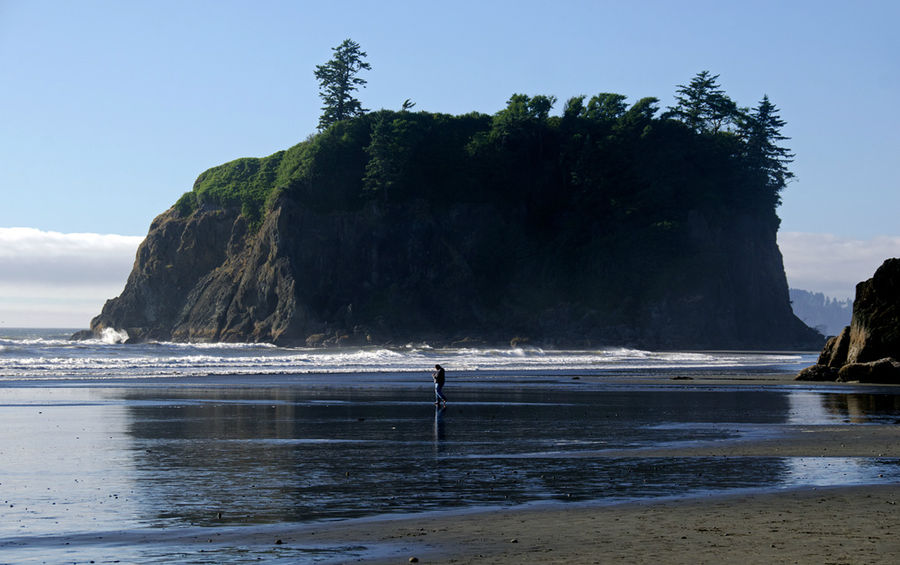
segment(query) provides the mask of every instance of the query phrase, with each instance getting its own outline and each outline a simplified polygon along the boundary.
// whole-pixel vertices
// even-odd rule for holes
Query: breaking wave
[[[353,348],[330,350],[303,348],[281,348],[269,344],[239,343],[192,344],[167,342],[136,344],[125,344],[128,333],[111,329],[97,340],[71,341],[61,334],[50,333],[0,337],[0,381],[36,379],[123,379],[181,377],[216,375],[254,375],[403,373],[422,372],[439,363],[454,371],[482,375],[516,373],[531,374],[570,372],[580,374],[602,374],[626,371],[655,371],[671,369],[738,368],[767,368],[784,366],[789,370],[798,369],[814,360],[808,355],[789,353],[703,352],[657,352],[625,348],[613,348],[594,350],[545,350],[537,348],[473,348],[441,349],[422,344],[413,344],[396,348]]]

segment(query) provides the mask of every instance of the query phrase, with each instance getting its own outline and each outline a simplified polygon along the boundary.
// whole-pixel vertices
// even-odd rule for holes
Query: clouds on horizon
[[[107,234],[49,232],[30,228],[0,228],[0,323],[8,327],[22,326],[43,327],[87,327],[91,318],[99,313],[105,301],[120,294],[133,264],[137,248],[144,237]],[[886,258],[900,256],[900,236],[880,236],[865,240],[854,239],[819,233],[781,232],[778,236],[789,286],[840,298],[853,298],[857,282],[868,279]]]
[[[121,293],[128,275],[133,265],[137,248],[143,237],[108,234],[50,232],[31,228],[0,228],[0,323],[8,327],[87,327],[91,318],[99,313],[105,301]]]
[[[872,277],[875,271],[888,257],[900,257],[900,236],[878,236],[865,240],[855,239],[820,233],[779,232],[778,243],[783,256],[785,271],[790,287],[821,293],[834,298],[854,298],[856,284]]]

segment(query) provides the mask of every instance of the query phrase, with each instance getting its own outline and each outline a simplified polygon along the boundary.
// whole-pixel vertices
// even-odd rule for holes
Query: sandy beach
[[[260,527],[107,534],[106,542],[112,545],[176,543],[202,553],[237,547],[283,556],[297,550],[311,560],[316,551],[323,552],[315,562],[389,564],[393,563],[476,564],[560,563],[575,564],[620,563],[745,563],[856,564],[895,563],[900,550],[900,484],[886,480],[885,484],[744,491],[735,493],[618,504],[573,503],[540,505],[484,511],[458,510],[400,517],[363,519],[295,526],[284,524]],[[665,458],[703,456],[729,457],[786,456],[900,456],[900,429],[881,426],[835,426],[814,430],[799,426],[779,439],[693,447],[689,449],[647,451],[640,456]],[[61,538],[53,543],[80,543],[85,539]],[[330,550],[342,552],[337,560],[327,559]],[[605,456],[620,457],[619,453],[610,450]]]
[[[412,558],[421,563],[576,563],[580,564],[609,563],[895,563],[900,551],[900,485],[895,483],[861,486],[793,489],[774,492],[746,493],[663,501],[600,506],[586,505],[505,510],[335,524],[326,528],[275,532],[285,545],[323,543],[369,545],[377,549],[368,555],[364,550],[357,562],[378,563],[402,563]],[[834,426],[815,431],[799,427],[779,440],[754,441],[711,447],[656,452],[645,456],[822,456],[900,456],[900,428]],[[390,552],[391,556],[378,556],[379,551]]]
[[[34,386],[30,383],[3,389],[6,431],[0,437],[5,524],[0,539],[0,565],[8,563],[410,563],[894,563],[900,551],[900,404],[897,387],[795,383],[788,372],[739,369],[728,371],[699,367],[609,374],[569,373],[552,368],[538,375],[455,373],[449,408],[433,408],[427,386],[415,374],[379,373],[325,377],[223,375],[161,381],[152,378]]]
[[[328,537],[339,536],[361,542],[389,543],[399,545],[395,558],[361,559],[371,563],[400,563],[415,557],[420,563],[738,563],[895,563],[900,547],[897,534],[900,529],[900,487],[894,485],[877,486],[797,490],[777,493],[733,495],[710,498],[605,507],[507,511],[441,518],[435,517],[406,521],[377,523],[361,527],[336,528],[323,534]],[[299,536],[293,544],[316,536]]]

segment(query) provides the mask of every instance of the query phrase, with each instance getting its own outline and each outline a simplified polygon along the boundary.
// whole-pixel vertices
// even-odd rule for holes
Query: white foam
[[[113,344],[125,343],[129,338],[127,331],[123,330],[117,330],[113,328],[104,328],[101,333],[100,340],[102,343]]]
[[[348,348],[340,349],[282,348],[267,344],[243,343],[165,343],[125,344],[127,332],[109,328],[98,339],[83,341],[58,340],[58,333],[1,340],[0,377],[5,380],[19,378],[80,378],[89,379],[170,376],[280,374],[338,374],[409,373],[427,371],[438,362],[453,372],[465,371],[473,373],[508,372],[584,371],[594,373],[622,370],[646,370],[727,367],[754,367],[803,363],[806,359],[798,354],[712,352],[657,352],[624,348],[612,348],[596,350],[544,350],[530,347],[437,349],[421,345],[397,348]]]

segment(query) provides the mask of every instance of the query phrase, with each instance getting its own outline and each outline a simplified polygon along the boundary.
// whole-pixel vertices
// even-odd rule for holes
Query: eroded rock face
[[[189,296],[200,281],[224,262],[229,249],[221,243],[231,240],[235,231],[241,232],[244,222],[236,210],[208,209],[184,218],[171,209],[156,218],[152,223],[147,237],[138,249],[134,266],[122,294],[117,298],[107,301],[100,315],[91,321],[91,332],[97,336],[106,328],[125,330],[133,341],[172,339],[172,329],[181,317]]]
[[[829,338],[818,359],[817,364],[829,367],[829,368],[838,369],[846,362],[849,344],[850,326],[847,326],[839,335]]]
[[[892,258],[885,261],[876,271],[873,277],[857,285],[851,323],[839,336],[829,339],[815,366],[802,370],[797,380],[828,380],[888,383],[900,383],[900,365],[895,360],[900,358],[900,259]],[[833,375],[830,379],[809,378],[814,375],[821,377]]]
[[[847,363],[864,363],[888,357],[900,358],[900,259],[893,258],[885,261],[872,278],[857,285],[847,356]]]
[[[387,206],[373,205],[352,210],[316,210],[286,198],[276,203],[259,226],[251,227],[237,209],[204,208],[184,218],[173,208],[154,220],[122,295],[108,302],[90,326],[95,336],[106,328],[125,329],[132,340],[266,342],[284,345],[324,346],[426,342],[449,345],[455,343],[508,344],[513,339],[540,346],[631,345],[650,348],[807,349],[819,346],[821,337],[792,314],[781,260],[772,225],[748,217],[724,219],[695,216],[696,233],[664,266],[626,255],[615,264],[596,260],[600,243],[573,243],[531,239],[521,233],[519,212],[488,203],[451,203],[438,210],[423,200]],[[629,275],[634,284],[610,292],[610,273]]]

